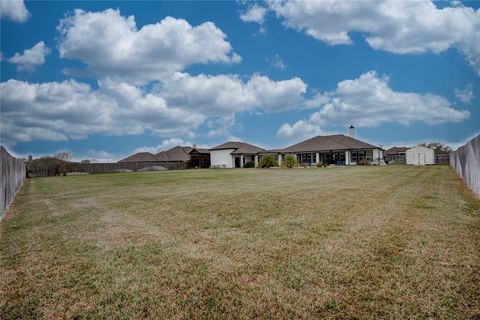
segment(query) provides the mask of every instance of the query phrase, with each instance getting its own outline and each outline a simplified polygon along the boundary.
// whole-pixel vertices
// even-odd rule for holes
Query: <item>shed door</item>
[[[426,154],[418,153],[416,155],[415,153],[415,158],[417,158],[415,162],[419,165],[425,165],[426,161]]]

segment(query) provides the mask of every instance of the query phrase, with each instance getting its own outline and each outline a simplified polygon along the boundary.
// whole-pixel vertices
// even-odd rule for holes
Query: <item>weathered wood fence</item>
[[[406,156],[404,155],[387,155],[386,157],[385,155],[385,160],[390,164],[406,164]],[[435,154],[434,159],[434,163],[437,164],[447,165],[451,162],[449,160],[451,155],[447,154]]]
[[[114,173],[122,172],[124,170],[128,170],[137,171],[144,168],[156,166],[161,166],[170,170],[187,168],[187,163],[183,162],[166,162],[162,161],[146,162],[129,162],[107,163],[89,163],[65,162],[51,158],[43,158],[30,161],[26,164],[27,172],[27,177],[40,177],[60,175],[64,173],[87,173],[91,174]]]
[[[480,196],[480,135],[467,142],[465,145],[450,153],[450,164],[460,177],[462,177],[466,182],[473,190],[476,194]]]
[[[0,146],[1,175],[0,180],[1,195],[0,196],[0,222],[5,214],[10,204],[13,200],[17,191],[20,188],[26,177],[24,161],[22,159],[18,159],[11,156],[3,146]]]

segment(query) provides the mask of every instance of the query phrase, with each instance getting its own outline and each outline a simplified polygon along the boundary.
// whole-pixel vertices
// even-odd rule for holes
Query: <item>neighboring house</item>
[[[317,136],[280,150],[275,150],[278,157],[279,165],[286,155],[289,154],[294,154],[300,164],[313,165],[318,163],[329,164],[354,165],[358,163],[383,163],[383,151],[380,147],[358,140],[353,137],[337,134],[338,135],[321,136]],[[352,135],[354,135],[354,129],[352,134],[352,128],[349,128]]]
[[[193,167],[197,167],[208,168],[210,165],[210,155],[208,149],[202,149],[194,147],[184,146],[177,146],[166,151],[162,151],[155,155],[151,153],[147,152],[143,152],[137,153],[131,156],[121,160],[118,162],[159,162],[182,163],[186,164],[186,168]]]
[[[411,148],[406,151],[406,164],[411,165],[430,165],[434,164],[435,159],[434,156],[434,150],[430,148],[428,148],[421,146],[416,146]]]
[[[384,151],[384,159],[387,163],[404,164],[406,163],[406,151],[410,148],[406,147],[393,147]]]
[[[210,152],[208,149],[198,148],[194,147],[190,152],[190,159],[189,166],[192,168],[209,168],[210,166]]]
[[[241,168],[245,163],[250,162],[255,162],[256,166],[258,163],[258,154],[264,152],[265,149],[246,143],[240,142],[236,142],[230,141],[210,149],[210,159],[212,168]]]
[[[190,161],[190,157],[189,153],[193,150],[193,148],[188,146],[177,146],[165,151],[163,151],[156,155],[162,157],[166,156],[168,159],[168,161],[177,162],[186,162]]]

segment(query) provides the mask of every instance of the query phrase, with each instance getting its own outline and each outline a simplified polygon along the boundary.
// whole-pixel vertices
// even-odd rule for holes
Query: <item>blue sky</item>
[[[76,159],[117,160],[134,152],[144,150],[154,152],[179,144],[214,146],[229,140],[241,140],[269,148],[281,147],[318,134],[345,133],[350,124],[356,125],[358,138],[386,147],[429,141],[441,141],[456,146],[480,132],[480,2],[343,2],[156,2],[41,2],[1,1],[1,143],[16,155],[50,155],[63,150],[72,151]]]

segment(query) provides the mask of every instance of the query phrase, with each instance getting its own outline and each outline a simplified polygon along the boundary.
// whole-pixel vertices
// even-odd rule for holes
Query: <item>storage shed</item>
[[[434,164],[434,150],[430,148],[428,148],[421,146],[416,146],[411,148],[406,151],[406,164],[409,165],[430,165]]]

